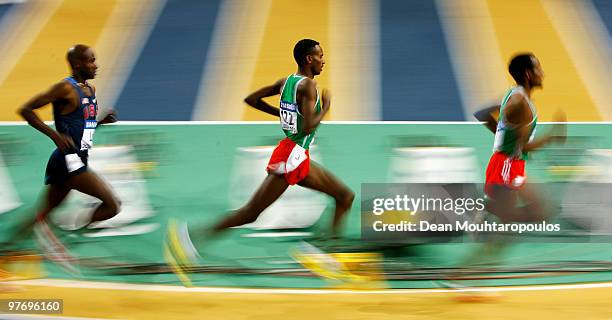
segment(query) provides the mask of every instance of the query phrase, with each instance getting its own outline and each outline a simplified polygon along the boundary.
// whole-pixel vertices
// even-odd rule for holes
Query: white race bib
[[[96,127],[97,127],[97,121],[95,120],[86,120],[85,127],[81,141],[81,146],[80,150],[82,151],[91,149],[93,146],[93,139]]]
[[[281,126],[283,130],[288,131],[294,134],[298,132],[297,125],[297,119],[298,115],[297,110],[297,104],[288,103],[281,101],[280,106],[280,118]]]

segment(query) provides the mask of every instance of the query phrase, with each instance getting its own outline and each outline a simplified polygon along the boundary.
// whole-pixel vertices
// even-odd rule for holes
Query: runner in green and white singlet
[[[305,133],[304,128],[305,124],[304,119],[299,109],[297,101],[297,91],[299,84],[307,78],[297,74],[293,74],[288,76],[281,90],[280,105],[280,121],[282,129],[287,137],[297,144],[305,149],[308,149],[314,140],[316,128],[310,133]],[[321,102],[317,89],[317,97],[315,105],[315,113],[321,113]]]
[[[536,109],[532,102],[527,95],[524,88],[520,85],[510,89],[503,98],[501,103],[494,145],[494,151],[502,152],[507,155],[516,157],[520,159],[527,159],[527,153],[522,148],[522,144],[519,140],[519,133],[516,127],[514,127],[505,120],[504,114],[506,105],[512,96],[516,94],[521,95],[526,101],[531,112],[531,121],[524,126],[528,126],[528,135],[529,137],[527,143],[534,141],[537,123],[537,114]]]
[[[532,184],[527,184],[525,166],[528,153],[539,148],[557,138],[565,136],[564,129],[565,116],[560,112],[554,119],[559,123],[548,134],[535,138],[537,115],[535,107],[531,101],[531,90],[542,87],[543,71],[537,58],[531,53],[514,55],[509,65],[509,72],[517,84],[504,95],[501,104],[474,113],[477,119],[484,122],[486,127],[495,134],[494,149],[486,171],[485,191],[487,198],[486,211],[494,215],[503,223],[535,223],[542,224],[552,213],[553,208]],[[499,255],[512,241],[505,237],[501,240],[491,236],[488,242],[468,256],[461,264],[466,267],[477,265],[481,266],[501,259]]]
[[[537,114],[536,109],[531,100],[532,89],[541,87],[544,73],[538,59],[531,53],[516,55],[509,64],[509,72],[515,80],[517,85],[509,90],[504,96],[500,105],[479,112],[475,114],[478,119],[485,122],[486,126],[495,133],[494,153],[489,162],[486,173],[485,192],[490,200],[489,211],[497,215],[504,220],[515,222],[541,220],[549,214],[544,208],[543,202],[533,189],[525,186],[526,179],[525,166],[528,152],[535,150],[550,142],[554,139],[565,135],[564,128],[565,117],[561,112],[556,115],[557,124],[550,133],[536,139]],[[533,204],[531,212],[527,212],[528,207],[523,207],[517,210],[516,205],[518,198],[522,198],[523,202]],[[498,119],[493,116],[495,112],[499,113]],[[492,209],[495,204],[499,204],[497,209]]]
[[[354,194],[349,188],[331,173],[310,159],[309,149],[314,139],[316,129],[325,115],[329,111],[331,99],[328,91],[323,90],[320,96],[314,78],[321,73],[324,65],[323,51],[318,42],[308,39],[302,39],[295,45],[293,53],[298,66],[297,72],[270,85],[253,92],[244,100],[247,104],[259,110],[280,118],[281,128],[286,136],[274,150],[267,167],[268,175],[247,204],[210,228],[205,228],[191,233],[195,238],[206,240],[229,228],[254,222],[262,212],[282,195],[289,186],[295,184],[328,194],[335,200],[335,211],[332,223],[332,234],[339,234],[341,221],[352,205]],[[185,285],[190,283],[186,272],[197,260],[198,254],[185,224],[170,222],[164,248],[165,258]],[[264,101],[263,98],[280,94],[280,107],[276,108]]]
[[[537,58],[531,54],[521,54],[514,57],[510,63],[509,68],[510,73],[518,84],[507,92],[501,102],[498,120],[484,118],[489,122],[487,126],[491,129],[495,127],[494,153],[489,163],[486,174],[485,191],[490,199],[500,200],[506,198],[506,189],[513,189],[517,190],[523,187],[526,181],[525,162],[529,151],[537,149],[553,140],[553,134],[545,135],[539,139],[535,139],[537,120],[537,111],[531,100],[531,91],[542,86],[543,70]],[[538,214],[522,215],[518,218],[516,213],[509,215],[521,221],[531,218],[548,216],[539,205]],[[531,202],[537,203],[541,202],[535,196],[530,195]],[[564,126],[556,125],[555,130],[563,133]],[[564,122],[565,116],[558,115],[560,122]],[[506,206],[507,210],[513,210],[513,206]],[[516,196],[511,194],[510,199],[516,200]],[[529,194],[535,194],[531,189]]]

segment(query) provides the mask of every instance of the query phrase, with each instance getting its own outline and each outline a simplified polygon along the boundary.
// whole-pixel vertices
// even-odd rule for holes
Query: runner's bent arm
[[[113,123],[117,122],[117,113],[115,109],[113,108],[108,108],[105,116],[101,118],[101,120],[97,122],[97,126],[101,126],[101,125]],[[91,84],[91,89],[93,90],[93,94],[95,97],[96,90],[95,86]],[[99,100],[98,98],[98,102],[99,104]]]
[[[475,118],[479,121],[484,122],[485,127],[487,127],[491,132],[496,133],[498,120],[497,120],[499,115],[500,105],[496,105],[478,111],[474,113]]]
[[[529,152],[540,148],[549,143],[554,139],[556,134],[564,135],[564,124],[557,125],[548,133],[529,142],[529,138],[531,133],[531,129],[529,125],[533,117],[532,112],[525,98],[519,95],[514,95],[508,102],[504,115],[509,125],[517,128],[518,137],[517,138],[523,146],[522,149],[525,152]],[[564,116],[559,114],[555,117],[564,122]]]
[[[117,115],[115,110],[113,109],[109,109],[103,119],[98,122],[98,126],[101,125],[113,123],[117,122]]]
[[[538,149],[547,144],[554,141],[562,143],[565,142],[566,136],[566,129],[565,124],[566,120],[565,113],[559,112],[554,115],[553,120],[555,123],[552,128],[548,133],[543,136],[536,139],[529,143],[526,143],[523,149],[526,152],[532,151]],[[525,142],[528,138],[528,134],[525,129],[525,133],[520,133],[526,136]]]
[[[322,94],[322,109],[320,113],[315,113],[315,106],[317,97],[316,84],[313,80],[306,78],[303,82],[299,84],[297,95],[298,104],[303,117],[304,117],[304,130],[308,135],[317,127],[329,109],[330,103],[330,96],[328,91],[324,90]]]
[[[19,109],[19,113],[30,125],[50,138],[62,151],[66,151],[74,147],[74,143],[70,137],[61,134],[49,127],[33,111],[55,101],[63,99],[70,101],[70,95],[72,91],[72,88],[70,84],[62,81],[57,83],[50,88],[48,90],[33,97],[28,101]],[[55,107],[62,108],[59,105]]]
[[[244,102],[254,108],[274,116],[278,117],[280,116],[280,112],[278,108],[274,107],[263,100],[263,98],[272,96],[280,94],[283,85],[286,79],[281,79],[271,85],[264,87],[252,93],[244,99]]]

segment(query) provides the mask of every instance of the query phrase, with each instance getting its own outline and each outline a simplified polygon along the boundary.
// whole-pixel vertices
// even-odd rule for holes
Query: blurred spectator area
[[[565,109],[570,121],[610,121],[612,117],[612,94],[608,87],[612,76],[611,55],[612,2],[605,0],[256,0],[0,0],[0,121],[20,120],[15,111],[27,99],[69,74],[64,52],[73,44],[84,43],[95,47],[100,68],[95,83],[102,108],[115,107],[123,120],[274,120],[269,116],[248,108],[241,100],[251,91],[296,71],[291,49],[297,40],[308,37],[321,41],[326,61],[324,72],[317,78],[320,88],[330,88],[333,94],[332,109],[327,120],[398,120],[471,121],[475,110],[497,102],[512,82],[506,71],[507,62],[514,53],[530,51],[539,57],[545,71],[544,90],[536,92],[533,97],[543,121],[549,120],[556,109]],[[47,120],[51,119],[50,107],[39,113]]]

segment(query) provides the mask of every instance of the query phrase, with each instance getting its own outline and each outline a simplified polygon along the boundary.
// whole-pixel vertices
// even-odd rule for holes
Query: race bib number
[[[96,127],[97,127],[97,121],[95,120],[86,120],[85,127],[81,141],[81,151],[88,150],[92,148],[93,146],[93,139]]]
[[[294,134],[298,132],[297,125],[297,119],[298,115],[297,110],[297,105],[295,104],[283,102],[281,100],[280,109],[280,116],[281,126],[283,130],[288,131]]]

